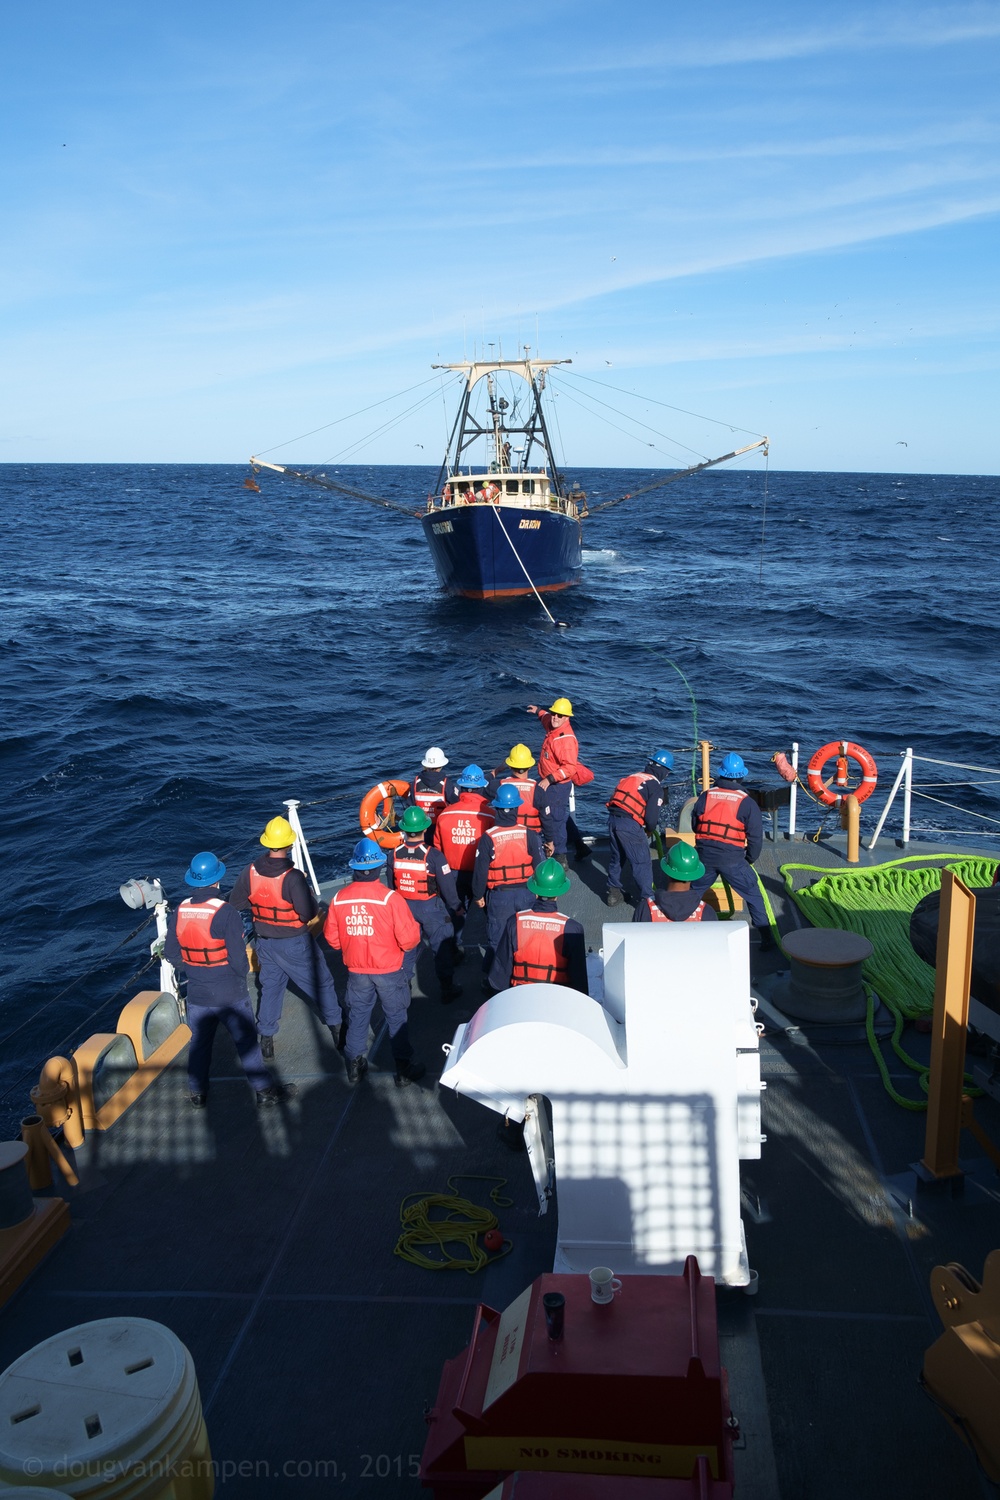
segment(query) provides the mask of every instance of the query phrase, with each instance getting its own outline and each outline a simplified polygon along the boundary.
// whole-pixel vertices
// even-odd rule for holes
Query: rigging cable
[[[667,409],[717,425],[728,427],[731,432],[741,432],[747,435],[759,437],[763,435],[736,425],[677,407],[650,397],[638,397],[637,394],[581,374],[577,371],[565,370],[561,373],[572,375],[574,379],[584,380],[621,394],[662,406]]]
[[[270,453],[320,432],[342,423],[401,397],[425,385],[438,378],[435,374],[428,380],[423,381],[400,392],[376,402],[356,412],[337,419],[318,428],[264,450],[260,450],[261,454]]]
[[[670,443],[675,443],[677,447],[683,449],[685,452],[693,454],[700,459],[708,457],[699,450],[692,448],[679,440],[663,433],[637,418],[633,417],[626,412],[623,412],[598,398],[585,393],[579,393],[579,395],[586,395],[587,399],[614,412],[619,416],[628,421],[632,422],[636,425],[642,427],[646,430],[652,432],[661,439]],[[608,425],[615,426],[615,424],[609,422]],[[643,439],[635,439],[638,441],[647,441]],[[646,443],[649,447],[655,445]],[[569,395],[568,390],[563,393]],[[569,399],[575,399],[571,395]],[[632,433],[631,436],[636,437]]]

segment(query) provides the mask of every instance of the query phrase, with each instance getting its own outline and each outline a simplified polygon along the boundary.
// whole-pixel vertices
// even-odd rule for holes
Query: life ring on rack
[[[808,786],[819,801],[826,805],[833,805],[852,792],[859,803],[865,801],[875,789],[877,782],[877,768],[873,757],[862,747],[853,742],[840,741],[826,744],[815,752],[808,765]],[[848,758],[857,762],[862,770],[862,779],[856,789],[848,785]],[[823,771],[828,760],[835,755],[837,762],[833,786],[839,790],[833,789],[823,781]]]
[[[362,799],[359,812],[359,819],[362,834],[376,841],[381,848],[392,849],[402,843],[402,836],[393,826],[395,816],[394,799],[404,797],[410,791],[410,782],[403,780],[387,780],[376,785]]]

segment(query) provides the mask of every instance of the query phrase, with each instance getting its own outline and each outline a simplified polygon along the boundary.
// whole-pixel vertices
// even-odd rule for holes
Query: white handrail
[[[299,799],[285,799],[284,804],[288,810],[288,820],[296,834],[296,840],[292,852],[293,863],[302,873],[307,875],[316,896],[320,896],[320,888],[315,873],[307,843],[297,811],[299,804]]]
[[[889,812],[901,783],[906,780],[907,784],[904,796],[904,843],[909,841],[910,787],[912,776],[912,750],[908,748],[902,758],[902,762],[868,847],[869,851],[874,849],[886,821]]]
[[[789,839],[794,838],[796,833],[797,796],[798,782],[797,771],[798,773],[799,742],[792,742],[792,749],[791,764],[797,774],[790,787],[789,810]]]

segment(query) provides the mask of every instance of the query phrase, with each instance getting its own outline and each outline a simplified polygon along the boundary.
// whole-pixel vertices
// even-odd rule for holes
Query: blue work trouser
[[[583,841],[570,815],[571,782],[553,782],[542,794],[536,794],[536,806],[539,813],[543,842],[551,844],[555,855],[566,855],[568,839],[572,838],[577,845]]]
[[[705,867],[705,874],[691,885],[692,894],[701,893],[713,885],[718,875],[723,877],[732,890],[743,897],[754,927],[769,927],[769,921],[754,868],[747,861],[744,854],[736,849],[728,849],[715,844],[697,841],[696,846],[697,853]]]
[[[349,973],[346,995],[348,1013],[348,1029],[346,1041],[346,1056],[350,1060],[367,1054],[369,1023],[376,1001],[380,1001],[389,1030],[392,1055],[397,1062],[409,1060],[414,1055],[408,1034],[409,986],[401,968],[393,972],[379,974]]]
[[[436,976],[442,984],[450,983],[454,973],[454,926],[440,895],[424,899],[407,899],[407,906],[420,927],[423,941],[427,943],[433,955]],[[403,962],[402,971],[407,983],[413,978],[420,949],[420,944],[406,953]]]
[[[611,812],[608,821],[609,844],[608,877],[609,889],[623,889],[623,867],[627,864],[630,868],[641,898],[653,898],[652,860],[649,840],[644,827],[628,814],[619,814]]]
[[[496,948],[511,916],[532,907],[536,898],[523,884],[489,889],[486,895],[486,913],[487,939],[482,964],[483,972],[487,974],[492,965]]]
[[[211,1056],[216,1031],[220,1023],[226,1028],[234,1041],[241,1064],[253,1089],[260,1092],[270,1087],[273,1081],[262,1059],[252,1007],[246,994],[239,999],[233,999],[214,1007],[187,1002],[186,1019],[192,1033],[188,1054],[188,1083],[191,1094],[204,1094],[208,1093]]]
[[[278,1032],[285,990],[289,982],[295,984],[318,1008],[325,1024],[331,1027],[339,1027],[343,1018],[332,975],[317,941],[306,931],[284,938],[257,937],[256,949],[260,965],[260,1002],[257,1020],[260,1036],[274,1036]]]

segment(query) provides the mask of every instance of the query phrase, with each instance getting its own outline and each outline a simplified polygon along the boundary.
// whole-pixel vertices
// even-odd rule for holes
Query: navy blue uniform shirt
[[[488,885],[488,874],[495,852],[495,846],[486,832],[477,843],[471,890],[473,899],[478,900],[486,896]],[[528,851],[533,866],[536,870],[544,857],[544,851],[540,835],[532,830],[526,830]],[[493,810],[497,827],[517,827],[517,809],[507,810],[497,808]]]
[[[574,919],[567,919],[564,930],[565,950],[569,965],[569,977],[570,985],[584,994],[588,993],[585,933],[582,925]],[[499,941],[487,980],[494,990],[501,991],[510,987],[517,933],[517,920],[516,915],[509,919]],[[558,911],[558,903],[555,899],[537,898],[530,909],[536,912],[551,913]]]
[[[455,875],[442,852],[435,847],[428,845],[426,862],[429,874],[433,876],[438,886],[438,892],[450,914],[457,914],[463,909],[457,890]],[[394,853],[402,851],[406,846],[405,840],[399,851],[387,850],[387,884],[394,889]],[[432,830],[427,829],[412,846],[418,849]]]

